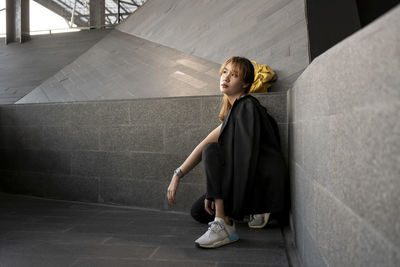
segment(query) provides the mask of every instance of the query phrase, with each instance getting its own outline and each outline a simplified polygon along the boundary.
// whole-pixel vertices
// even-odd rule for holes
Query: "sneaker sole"
[[[268,222],[270,214],[271,213],[268,213],[264,214],[264,223],[261,225],[257,225],[253,226],[249,224],[247,225],[251,228],[258,229],[265,227]]]
[[[234,234],[229,237],[228,237],[221,241],[211,244],[203,244],[195,243],[197,247],[204,248],[217,248],[231,243],[235,242],[239,240],[239,238],[237,234]]]

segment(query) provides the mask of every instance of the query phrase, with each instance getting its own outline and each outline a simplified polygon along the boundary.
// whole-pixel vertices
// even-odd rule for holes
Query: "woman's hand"
[[[214,211],[215,205],[214,201],[213,201],[206,199],[204,201],[204,205],[205,209],[210,215],[214,215]]]
[[[168,188],[167,194],[168,202],[171,204],[176,204],[175,196],[176,194],[177,189],[179,184],[180,178],[176,175],[174,174],[171,180],[170,184]]]

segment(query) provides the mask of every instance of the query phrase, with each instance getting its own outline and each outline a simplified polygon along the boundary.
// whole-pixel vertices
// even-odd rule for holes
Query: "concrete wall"
[[[299,78],[288,94],[290,100],[289,127],[290,163],[292,199],[292,220],[296,246],[303,266],[398,266],[400,259],[400,200],[399,196],[400,180],[400,89],[400,5],[379,19],[330,49],[315,59]]]
[[[279,78],[278,83],[270,90],[279,91],[286,91],[309,63],[307,30],[304,0],[256,0],[248,1],[226,0],[197,1],[193,0],[186,1],[174,0],[149,0],[122,24],[116,28],[121,31],[195,55],[221,64],[228,58],[235,55],[239,55],[251,58],[263,64],[267,64],[276,71]]]
[[[61,69],[72,62],[81,55],[102,38],[110,32],[110,30],[94,30],[71,33],[63,33],[51,35],[43,35],[31,36],[30,41],[22,44],[14,43],[4,45],[4,39],[0,38],[0,104],[12,104],[22,98],[50,77],[54,75]]]
[[[100,101],[73,103],[5,105],[0,107],[0,190],[6,192],[39,196],[50,198],[95,202],[166,209],[173,209],[188,212],[192,202],[205,192],[205,179],[201,163],[182,180],[177,197],[178,205],[169,208],[166,199],[166,192],[173,170],[178,167],[200,141],[219,124],[217,117],[220,105],[220,96],[211,96],[111,101]],[[257,96],[279,123],[284,154],[287,158],[287,128],[286,93],[270,93]]]
[[[115,30],[113,31],[74,61],[57,72],[16,103],[35,103],[101,100],[130,99],[158,97],[213,95],[219,94],[219,72],[220,65],[150,41]]]
[[[262,64],[267,64],[278,74],[278,80],[269,90],[273,92],[287,90],[308,64],[308,44],[304,0],[288,0],[254,1],[250,3],[246,1],[203,1],[149,0],[114,31],[92,47],[87,52],[43,82],[16,103],[36,103],[128,99],[159,97],[214,95],[218,94],[218,71],[221,63],[233,55],[245,56],[255,60]]]

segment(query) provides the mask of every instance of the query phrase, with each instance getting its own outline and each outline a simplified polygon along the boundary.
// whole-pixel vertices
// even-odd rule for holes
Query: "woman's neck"
[[[228,100],[231,105],[232,107],[234,103],[237,99],[238,99],[246,95],[246,93],[238,93],[240,94],[232,95],[227,95]]]

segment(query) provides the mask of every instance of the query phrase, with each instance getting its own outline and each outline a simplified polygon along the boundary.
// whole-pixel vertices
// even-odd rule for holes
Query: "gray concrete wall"
[[[178,167],[200,141],[220,123],[217,118],[221,101],[219,96],[189,97],[86,102],[42,104],[0,105],[0,190],[5,192],[32,195],[50,198],[106,203],[162,209],[170,209],[188,212],[192,202],[205,192],[205,179],[201,163],[182,180],[177,197],[178,204],[174,207],[168,207],[165,195],[173,170]],[[286,93],[270,93],[257,96],[279,123],[284,154],[287,158],[287,130]]]
[[[10,104],[14,103],[25,96],[50,77],[54,75],[60,70],[72,62],[81,55],[102,38],[110,32],[109,30],[94,30],[71,33],[63,33],[51,35],[43,35],[31,36],[30,41],[22,44],[14,43],[7,45],[4,44],[4,39],[0,38],[0,104]]]
[[[235,55],[239,55],[251,58],[263,64],[267,64],[279,75],[279,79],[271,91],[284,91],[291,87],[295,80],[309,63],[308,42],[304,0],[254,0],[248,1],[226,0],[199,1],[191,0],[182,1],[178,0],[149,0],[123,23],[117,27],[118,30],[198,56],[221,64],[228,58]]]
[[[398,266],[400,259],[400,200],[399,196],[400,180],[400,89],[400,5],[354,35],[347,38],[315,59],[298,79],[293,88],[288,92],[290,109],[289,122],[290,163],[292,199],[292,227],[295,233],[295,241],[303,266]]]
[[[115,30],[113,31],[74,61],[57,72],[54,76],[50,77],[31,92],[15,103],[36,103],[102,100],[131,99],[157,97],[215,95],[219,94],[219,72],[220,65],[150,41]]]
[[[16,103],[35,103],[104,100],[129,99],[156,97],[218,95],[218,71],[221,63],[233,55],[242,55],[255,60],[262,64],[267,64],[278,74],[278,81],[273,84],[269,91],[285,91],[292,86],[293,82],[308,64],[308,55],[307,30],[303,0],[290,0],[252,1],[250,5],[248,1],[205,1],[149,0],[113,32],[93,46],[87,52],[43,82]]]

